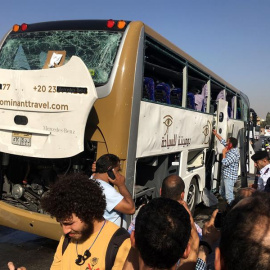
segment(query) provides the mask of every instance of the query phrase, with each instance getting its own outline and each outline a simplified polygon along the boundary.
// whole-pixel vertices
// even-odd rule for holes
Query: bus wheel
[[[191,212],[192,215],[194,215],[195,208],[197,199],[198,189],[197,183],[195,178],[193,178],[190,183],[187,196],[187,203]]]

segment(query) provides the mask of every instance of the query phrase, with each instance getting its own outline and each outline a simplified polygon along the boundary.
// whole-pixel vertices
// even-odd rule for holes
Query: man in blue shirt
[[[119,173],[120,167],[120,158],[112,154],[105,154],[99,158],[95,164],[96,168],[94,168],[95,172],[93,178],[100,183],[106,198],[106,208],[104,214],[104,218],[112,222],[121,227],[127,228],[127,224],[123,214],[134,214],[135,210],[135,205],[131,195],[128,190],[125,184],[125,177]],[[119,191],[118,193],[114,187],[115,185]]]
[[[234,186],[234,185],[238,178],[238,171],[240,156],[239,152],[237,148],[238,142],[236,138],[232,137],[228,138],[227,142],[219,135],[215,129],[213,129],[213,133],[217,138],[220,142],[222,144],[226,147],[222,150],[222,169],[221,174],[220,191],[220,195],[226,200],[229,205],[234,198],[233,190]]]

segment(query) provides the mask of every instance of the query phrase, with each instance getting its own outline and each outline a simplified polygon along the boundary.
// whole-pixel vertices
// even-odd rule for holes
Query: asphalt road
[[[4,270],[8,269],[6,264],[10,261],[13,261],[17,267],[22,266],[26,266],[28,270],[48,270],[52,262],[54,253],[56,249],[58,242],[56,241],[41,237],[28,233],[0,226],[0,270]]]

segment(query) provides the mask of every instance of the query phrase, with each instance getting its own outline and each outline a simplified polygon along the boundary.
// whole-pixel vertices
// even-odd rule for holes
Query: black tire
[[[194,215],[195,209],[196,204],[197,200],[198,193],[199,191],[197,183],[196,178],[192,178],[192,179],[189,186],[187,197],[187,203],[192,214],[193,215]]]

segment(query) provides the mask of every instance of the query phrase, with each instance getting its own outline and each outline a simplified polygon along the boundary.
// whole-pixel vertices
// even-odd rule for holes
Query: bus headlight
[[[15,184],[12,189],[12,195],[15,199],[19,199],[23,196],[24,192],[24,188],[19,184]]]

